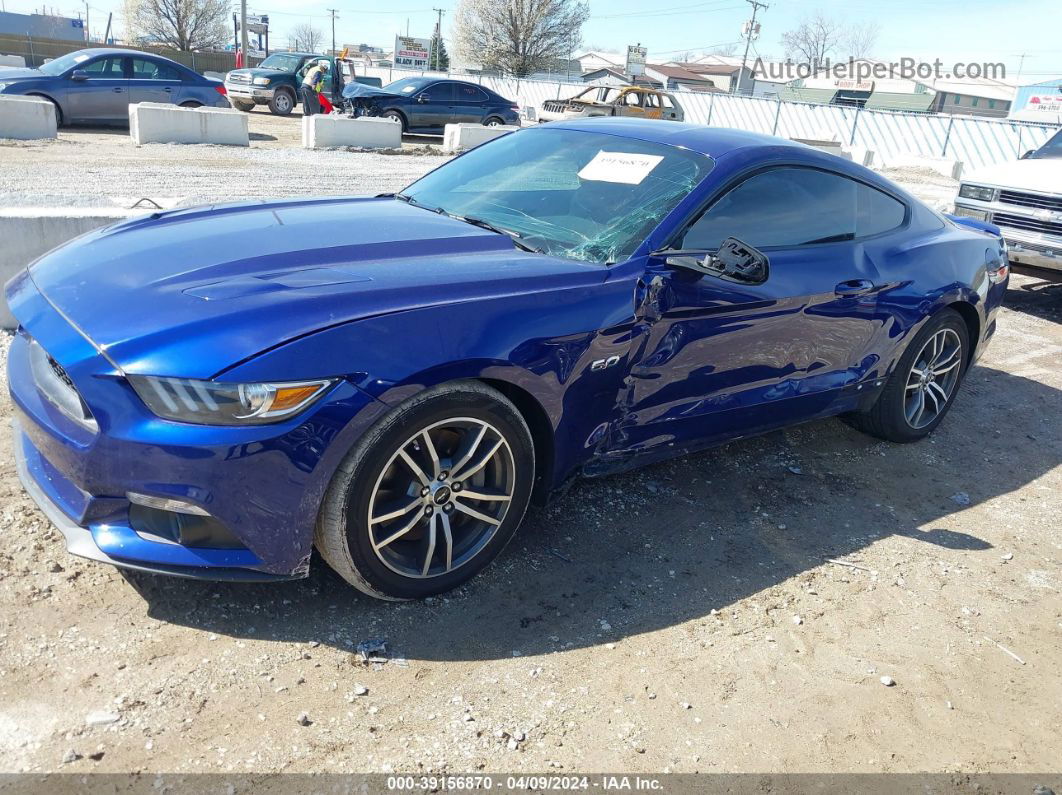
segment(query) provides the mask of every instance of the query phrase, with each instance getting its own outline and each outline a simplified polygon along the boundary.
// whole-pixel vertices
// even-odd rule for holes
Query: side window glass
[[[644,98],[647,107],[656,108],[660,108],[660,95],[656,94],[646,94]]]
[[[113,79],[122,79],[124,76],[121,57],[107,57],[99,59],[88,64],[81,68],[89,74],[90,78]]]
[[[425,90],[432,102],[453,102],[455,98],[455,83],[435,83]]]
[[[672,109],[675,107],[673,101],[669,95],[664,94],[659,96],[663,107],[667,109]]]
[[[475,86],[458,84],[453,84],[456,88],[457,101],[480,103],[486,101],[487,97],[485,93]]]
[[[856,237],[866,237],[889,231],[902,225],[906,216],[906,207],[902,203],[880,191],[865,185],[858,185],[856,195],[857,199],[856,216]]]
[[[641,106],[641,97],[639,93],[635,92],[628,92],[623,97],[623,104],[627,106]]]
[[[138,58],[132,58],[132,79],[141,80],[161,80],[178,81],[181,79],[179,73],[174,69],[168,66],[156,62]]]
[[[755,247],[786,247],[851,240],[856,236],[857,191],[859,184],[845,177],[805,168],[781,167],[757,174],[734,187],[714,203],[687,231],[681,244],[681,248],[715,250],[726,237],[735,237]]]

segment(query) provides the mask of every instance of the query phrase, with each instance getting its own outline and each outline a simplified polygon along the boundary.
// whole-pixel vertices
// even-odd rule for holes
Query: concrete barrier
[[[473,148],[493,139],[510,133],[521,128],[514,126],[503,125],[491,127],[478,124],[446,124],[444,130],[443,152],[456,152]]]
[[[882,166],[890,168],[919,168],[928,169],[957,181],[961,178],[964,165],[963,161],[944,158],[902,154],[891,156]]]
[[[57,135],[57,122],[55,108],[50,101],[39,97],[21,96],[0,96],[0,138],[27,140],[44,139],[55,139]]]
[[[354,119],[339,115],[314,115],[302,117],[302,147],[309,149],[343,147],[356,147],[370,149],[383,149],[400,148],[402,143],[402,127],[400,122],[387,118],[366,117]]]
[[[0,273],[0,286],[5,283],[34,260],[56,247],[95,228],[149,213],[152,209],[127,210],[119,208],[32,208],[0,208]],[[4,297],[0,294],[0,328],[11,329],[17,325],[11,314]]]
[[[246,114],[227,108],[183,108],[163,103],[139,103],[129,105],[130,133],[133,142],[138,146],[147,143],[209,144],[240,146],[249,146],[248,119]]]
[[[22,68],[26,67],[25,58],[21,56],[11,55],[0,55],[0,67]]]

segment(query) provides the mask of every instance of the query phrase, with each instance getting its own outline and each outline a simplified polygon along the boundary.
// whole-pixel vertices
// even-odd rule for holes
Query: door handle
[[[124,89],[121,87],[115,87],[111,90],[115,93],[123,93]]]
[[[875,290],[876,286],[872,281],[864,279],[855,279],[842,282],[835,286],[835,294],[840,297],[850,297],[863,295],[871,292]]]
[[[164,87],[163,90],[167,93],[171,93],[172,91],[172,87]]]

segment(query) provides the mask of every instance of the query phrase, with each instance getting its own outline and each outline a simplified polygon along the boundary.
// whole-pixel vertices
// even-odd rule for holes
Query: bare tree
[[[782,34],[782,41],[786,56],[800,63],[821,64],[827,57],[858,58],[868,58],[875,45],[881,28],[875,23],[852,24],[840,19],[826,17],[821,11],[813,16],[802,20],[798,27]]]
[[[844,27],[838,21],[828,18],[821,12],[817,12],[813,17],[803,19],[796,28],[782,34],[782,43],[787,57],[801,63],[816,65],[821,64],[826,58],[835,54],[841,42]]]
[[[582,0],[460,0],[455,16],[456,51],[461,61],[481,64],[484,68],[493,69],[519,77],[527,76],[558,58],[567,58],[569,51],[578,46],[582,26],[589,14],[589,6]]]
[[[737,55],[739,46],[737,42],[730,42],[730,43],[718,46],[705,53],[707,55],[732,56]]]
[[[308,53],[317,53],[323,48],[323,34],[321,30],[308,23],[304,23],[294,27],[291,31],[290,36],[295,50]]]
[[[218,48],[229,39],[228,23],[230,8],[226,0],[126,0],[124,11],[127,30],[133,38],[167,46],[180,51],[186,51]]]
[[[848,56],[855,58],[868,58],[875,47],[880,30],[880,26],[872,21],[864,24],[855,24],[847,26],[841,40],[841,46]]]

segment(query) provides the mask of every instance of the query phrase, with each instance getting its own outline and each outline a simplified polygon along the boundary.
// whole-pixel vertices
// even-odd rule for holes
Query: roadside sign
[[[393,63],[395,67],[415,69],[427,69],[430,58],[430,52],[431,44],[429,39],[400,36],[396,36]]]
[[[626,74],[633,76],[644,74],[647,55],[647,48],[635,45],[630,45],[627,49]]]

